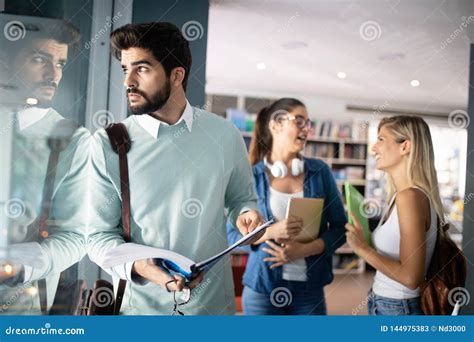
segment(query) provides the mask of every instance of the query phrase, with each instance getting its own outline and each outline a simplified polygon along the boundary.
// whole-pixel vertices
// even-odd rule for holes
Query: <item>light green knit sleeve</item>
[[[121,199],[118,191],[112,180],[112,176],[119,180],[118,159],[118,155],[113,152],[111,148],[104,130],[99,130],[94,134],[91,145],[91,165],[89,179],[89,197],[90,207],[88,228],[86,246],[89,258],[98,265],[102,267],[104,257],[107,251],[125,242],[122,237],[121,216]],[[114,268],[108,269],[102,268],[111,275],[121,278],[125,278],[125,272],[116,272]],[[106,154],[109,158],[106,160]],[[124,264],[122,268],[126,268]],[[106,166],[111,166],[110,169]]]
[[[43,253],[41,258],[46,258],[45,267],[33,268],[28,281],[40,279],[61,272],[82,259],[86,255],[85,244],[85,239],[88,209],[86,198],[87,188],[86,184],[89,164],[89,150],[91,136],[89,130],[80,127],[75,133],[69,145],[60,155],[56,172],[55,190],[53,194],[48,222],[48,237],[40,243]]]
[[[232,125],[229,129],[229,140],[227,146],[225,158],[229,161],[226,164],[226,172],[230,172],[230,175],[225,194],[225,207],[228,211],[228,217],[235,227],[236,220],[239,215],[245,211],[257,209],[257,198],[254,190],[252,169],[249,163],[246,147],[242,137],[239,131]]]

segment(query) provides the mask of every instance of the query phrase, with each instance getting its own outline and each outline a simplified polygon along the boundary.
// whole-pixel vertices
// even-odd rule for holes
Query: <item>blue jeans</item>
[[[244,315],[326,315],[326,307],[323,288],[317,295],[313,294],[309,295],[299,292],[293,293],[285,287],[275,288],[270,295],[256,292],[249,287],[245,286],[243,291],[242,300]]]
[[[368,296],[368,314],[371,315],[423,315],[421,308],[420,297],[413,298],[407,299],[396,299],[384,297],[377,295],[370,289]]]

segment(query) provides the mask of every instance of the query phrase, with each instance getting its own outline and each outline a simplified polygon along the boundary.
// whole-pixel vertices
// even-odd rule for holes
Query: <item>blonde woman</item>
[[[358,221],[353,217],[354,225],[346,224],[346,240],[356,253],[377,270],[372,288],[369,294],[368,310],[370,315],[413,315],[422,314],[420,306],[420,286],[424,279],[434,251],[439,223],[444,217],[443,206],[440,198],[436,173],[431,135],[428,125],[422,118],[414,116],[396,116],[382,119],[379,125],[377,142],[373,147],[376,159],[376,168],[385,171],[389,185],[389,205],[372,236],[375,248],[370,247],[365,241]]]

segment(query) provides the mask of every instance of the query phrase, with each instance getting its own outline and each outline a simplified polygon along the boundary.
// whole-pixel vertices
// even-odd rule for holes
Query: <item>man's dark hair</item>
[[[156,60],[160,62],[169,78],[172,70],[177,67],[182,67],[186,70],[182,84],[184,90],[186,90],[187,83],[192,63],[192,57],[188,42],[184,37],[178,27],[171,23],[165,22],[151,22],[153,23],[133,24],[129,24],[121,27],[111,33],[111,44],[112,52],[117,59],[121,60],[121,51],[131,48],[142,48],[150,51]]]
[[[30,20],[22,20],[25,27],[20,30],[27,29],[24,31],[24,39],[14,40],[13,41],[6,39],[1,40],[2,48],[0,51],[0,65],[4,66],[5,70],[0,72],[7,72],[10,78],[19,71],[14,68],[14,64],[20,54],[31,49],[32,44],[40,40],[53,40],[60,44],[65,44],[69,47],[68,54],[70,58],[71,52],[78,53],[80,46],[81,36],[78,30],[72,25],[62,20],[55,20],[38,18],[34,18]]]
[[[77,28],[76,28],[71,24],[67,22],[63,21],[59,21],[48,27],[44,33],[42,34],[40,38],[53,39],[59,43],[68,45],[70,47],[74,50],[78,50],[80,46],[81,36]]]
[[[72,50],[76,52],[79,50],[81,39],[80,31],[71,24],[63,20],[53,20],[49,19],[43,20],[40,18],[34,18],[34,20],[28,21],[24,20],[25,30],[24,35],[24,39],[12,41],[6,40],[1,44],[5,43],[5,51],[8,58],[15,59],[17,55],[22,49],[27,48],[33,43],[42,39],[53,40],[61,44],[66,44]]]

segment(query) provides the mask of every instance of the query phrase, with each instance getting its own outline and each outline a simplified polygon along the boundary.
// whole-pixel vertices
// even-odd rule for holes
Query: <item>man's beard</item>
[[[38,102],[35,106],[41,108],[47,108],[51,107],[58,88],[58,85],[53,81],[45,81],[34,84],[30,92],[32,95],[26,96],[36,98]],[[46,97],[39,94],[37,93],[41,92],[40,88],[42,87],[46,87],[46,86],[55,88],[55,90],[54,94],[50,97]]]
[[[160,110],[167,102],[170,96],[171,90],[170,83],[169,79],[168,79],[162,89],[159,90],[155,93],[150,98],[138,89],[130,88],[127,90],[127,94],[130,93],[135,93],[141,95],[145,102],[145,103],[141,105],[137,105],[132,107],[129,101],[129,107],[131,112],[136,115],[146,114],[154,112]]]

